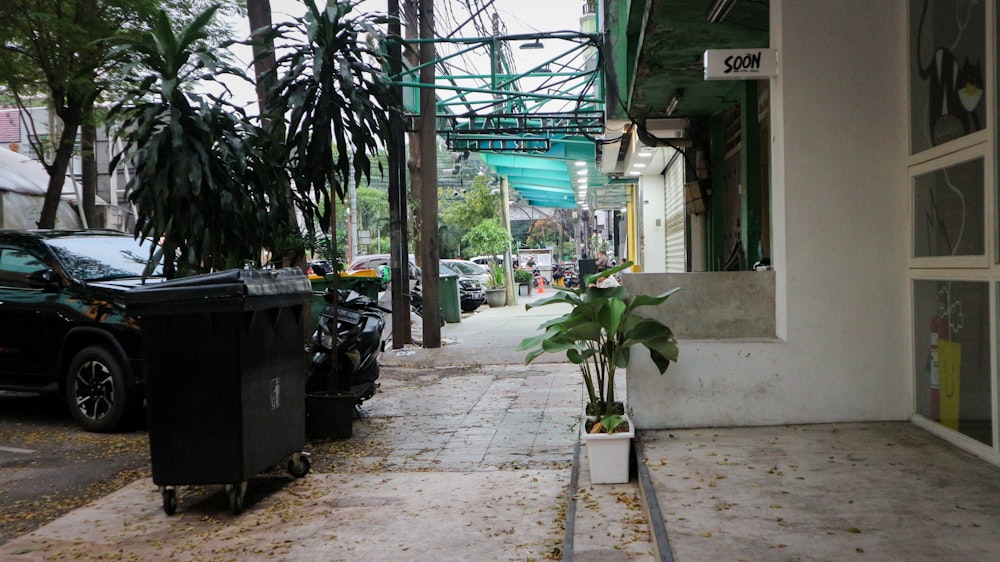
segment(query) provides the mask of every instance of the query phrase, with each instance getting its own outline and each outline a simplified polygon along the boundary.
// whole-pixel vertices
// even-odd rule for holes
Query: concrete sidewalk
[[[669,542],[663,558],[683,561],[770,560],[986,561],[1000,559],[1000,469],[951,445],[907,421],[770,427],[700,429],[640,432],[640,459],[649,476],[643,480],[659,508],[653,521],[662,525],[657,534],[662,545],[664,532]]]
[[[250,480],[243,514],[232,515],[221,486],[179,487],[180,506],[174,517],[163,514],[160,494],[150,479],[142,479],[28,534],[0,546],[0,560],[24,561],[59,560],[374,560],[426,559],[445,560],[654,560],[653,549],[636,484],[590,487],[587,473],[576,471],[578,422],[583,396],[582,383],[574,366],[556,363],[523,366],[523,353],[512,349],[546,318],[521,306],[485,310],[443,330],[446,343],[441,349],[408,348],[383,354],[380,392],[366,404],[364,419],[356,420],[351,440],[310,442],[315,471],[296,481],[279,468]],[[547,316],[565,312],[553,306]]]

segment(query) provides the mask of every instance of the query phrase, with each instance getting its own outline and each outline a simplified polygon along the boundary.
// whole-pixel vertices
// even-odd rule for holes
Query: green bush
[[[533,280],[533,274],[529,270],[523,269],[514,270],[514,279],[516,283],[531,283]]]
[[[487,281],[487,289],[497,289],[505,287],[505,281],[504,268],[499,265],[489,266],[490,277]]]

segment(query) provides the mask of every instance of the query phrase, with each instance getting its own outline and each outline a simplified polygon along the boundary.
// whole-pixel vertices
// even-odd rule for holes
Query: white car
[[[462,276],[479,281],[481,285],[485,285],[490,277],[490,274],[486,267],[468,260],[448,259],[441,259],[442,262],[451,269]]]

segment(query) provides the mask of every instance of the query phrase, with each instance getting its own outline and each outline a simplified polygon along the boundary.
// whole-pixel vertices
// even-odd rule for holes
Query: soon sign
[[[750,80],[777,77],[777,51],[773,49],[725,49],[723,50],[706,50],[704,54],[704,72],[706,80]]]

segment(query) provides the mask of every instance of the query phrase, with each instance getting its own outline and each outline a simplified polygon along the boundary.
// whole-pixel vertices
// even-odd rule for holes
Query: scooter
[[[380,385],[377,381],[379,374],[378,356],[382,347],[381,337],[385,324],[383,313],[387,311],[371,299],[354,291],[342,290],[338,291],[328,290],[324,293],[325,305],[312,338],[311,350],[312,356],[306,386],[306,393],[323,393],[334,392],[349,393],[356,396],[356,407],[373,396]],[[330,364],[333,346],[332,336],[334,324],[337,332],[337,350],[338,372],[337,380],[330,380]],[[332,299],[338,298],[336,322],[333,315]]]
[[[563,273],[563,285],[567,288],[576,288],[579,284],[579,278],[576,271],[572,269],[566,268]]]

